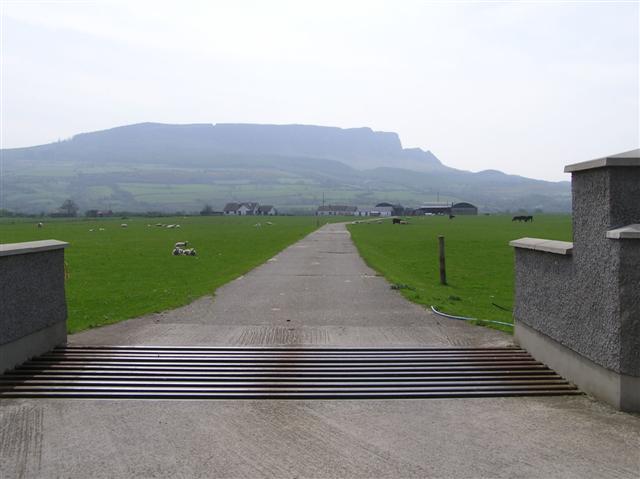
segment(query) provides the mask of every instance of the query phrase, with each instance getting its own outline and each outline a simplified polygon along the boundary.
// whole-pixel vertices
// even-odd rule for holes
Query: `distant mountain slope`
[[[397,134],[373,131],[368,128],[347,129],[302,125],[204,124],[176,125],[144,123],[77,135],[70,140],[33,147],[1,150],[6,175],[2,185],[6,208],[23,211],[45,211],[57,207],[63,198],[72,197],[84,208],[113,208],[135,210],[191,210],[200,208],[205,201],[218,207],[230,200],[255,200],[293,208],[310,208],[318,204],[323,192],[329,200],[369,205],[383,200],[415,205],[436,199],[472,201],[488,211],[504,209],[543,209],[549,211],[567,211],[570,206],[569,184],[539,181],[488,170],[478,173],[465,172],[444,166],[431,152],[418,149],[404,149]]]

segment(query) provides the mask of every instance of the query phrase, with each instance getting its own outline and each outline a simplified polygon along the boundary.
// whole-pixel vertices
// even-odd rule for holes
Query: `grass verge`
[[[348,228],[361,255],[368,265],[380,273],[408,299],[426,307],[435,306],[438,310],[448,314],[507,322],[512,322],[513,293],[514,289],[514,256],[512,248],[507,245],[510,240],[526,236],[571,241],[571,215],[537,215],[532,223],[511,222],[511,216],[459,216],[452,220],[445,217],[425,217],[407,218],[408,225],[392,225],[390,221],[350,224]],[[445,243],[448,285],[442,286],[439,281],[438,235],[445,235]],[[491,326],[509,331],[509,327]]]
[[[214,293],[217,288],[258,266],[289,245],[304,237],[318,226],[315,217],[281,217],[269,218],[247,217],[182,217],[178,218],[86,219],[46,221],[43,228],[37,228],[35,221],[0,222],[0,243],[7,243],[48,239],[56,239],[69,242],[70,246],[65,253],[67,272],[66,290],[68,306],[68,329],[70,333],[184,305],[201,296]],[[199,251],[197,257],[171,256],[174,243],[186,240]],[[181,224],[179,230],[154,226],[158,222],[166,224]],[[128,227],[122,228],[120,223],[126,223]],[[253,226],[260,221],[261,227]]]

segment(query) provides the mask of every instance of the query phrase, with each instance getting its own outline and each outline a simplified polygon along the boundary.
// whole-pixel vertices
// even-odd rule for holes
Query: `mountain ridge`
[[[67,140],[36,146],[1,150],[6,174],[4,185],[6,203],[15,209],[51,208],[62,196],[74,196],[87,208],[115,204],[125,209],[151,209],[196,208],[198,203],[208,202],[218,205],[226,200],[254,200],[277,203],[286,207],[310,209],[318,202],[322,192],[329,192],[338,199],[365,205],[384,200],[417,204],[438,197],[475,202],[487,212],[512,208],[566,211],[570,208],[569,183],[534,180],[489,169],[474,173],[445,166],[431,151],[418,148],[404,148],[397,133],[375,131],[367,127],[345,129],[312,125],[277,125],[226,123],[169,124],[146,122],[77,134]]]

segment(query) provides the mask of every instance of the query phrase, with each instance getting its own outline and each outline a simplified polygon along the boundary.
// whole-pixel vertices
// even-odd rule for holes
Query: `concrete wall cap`
[[[640,148],[622,153],[606,157],[568,165],[564,167],[564,172],[567,173],[605,167],[640,167]]]
[[[0,244],[0,257],[7,256],[41,252],[51,250],[63,249],[69,246],[69,243],[56,240],[39,240],[41,241],[36,241],[17,243]]]
[[[533,250],[563,255],[571,255],[573,250],[573,243],[569,242],[526,237],[515,240],[509,242],[509,245],[516,248]]]
[[[623,239],[640,239],[640,224],[633,224],[627,226],[610,230],[606,232],[606,237],[610,239],[614,239],[618,240]]]

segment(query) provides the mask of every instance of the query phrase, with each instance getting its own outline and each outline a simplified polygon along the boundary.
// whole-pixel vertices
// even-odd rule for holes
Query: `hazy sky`
[[[432,150],[446,165],[471,170],[493,169],[543,179],[569,179],[561,172],[564,165],[640,146],[639,2],[527,2],[327,1],[172,1],[16,2],[0,0],[2,7],[2,142],[4,147],[28,146],[66,138],[81,132],[146,121],[174,123],[295,123],[350,127],[368,126],[376,130],[397,132],[405,146]]]

